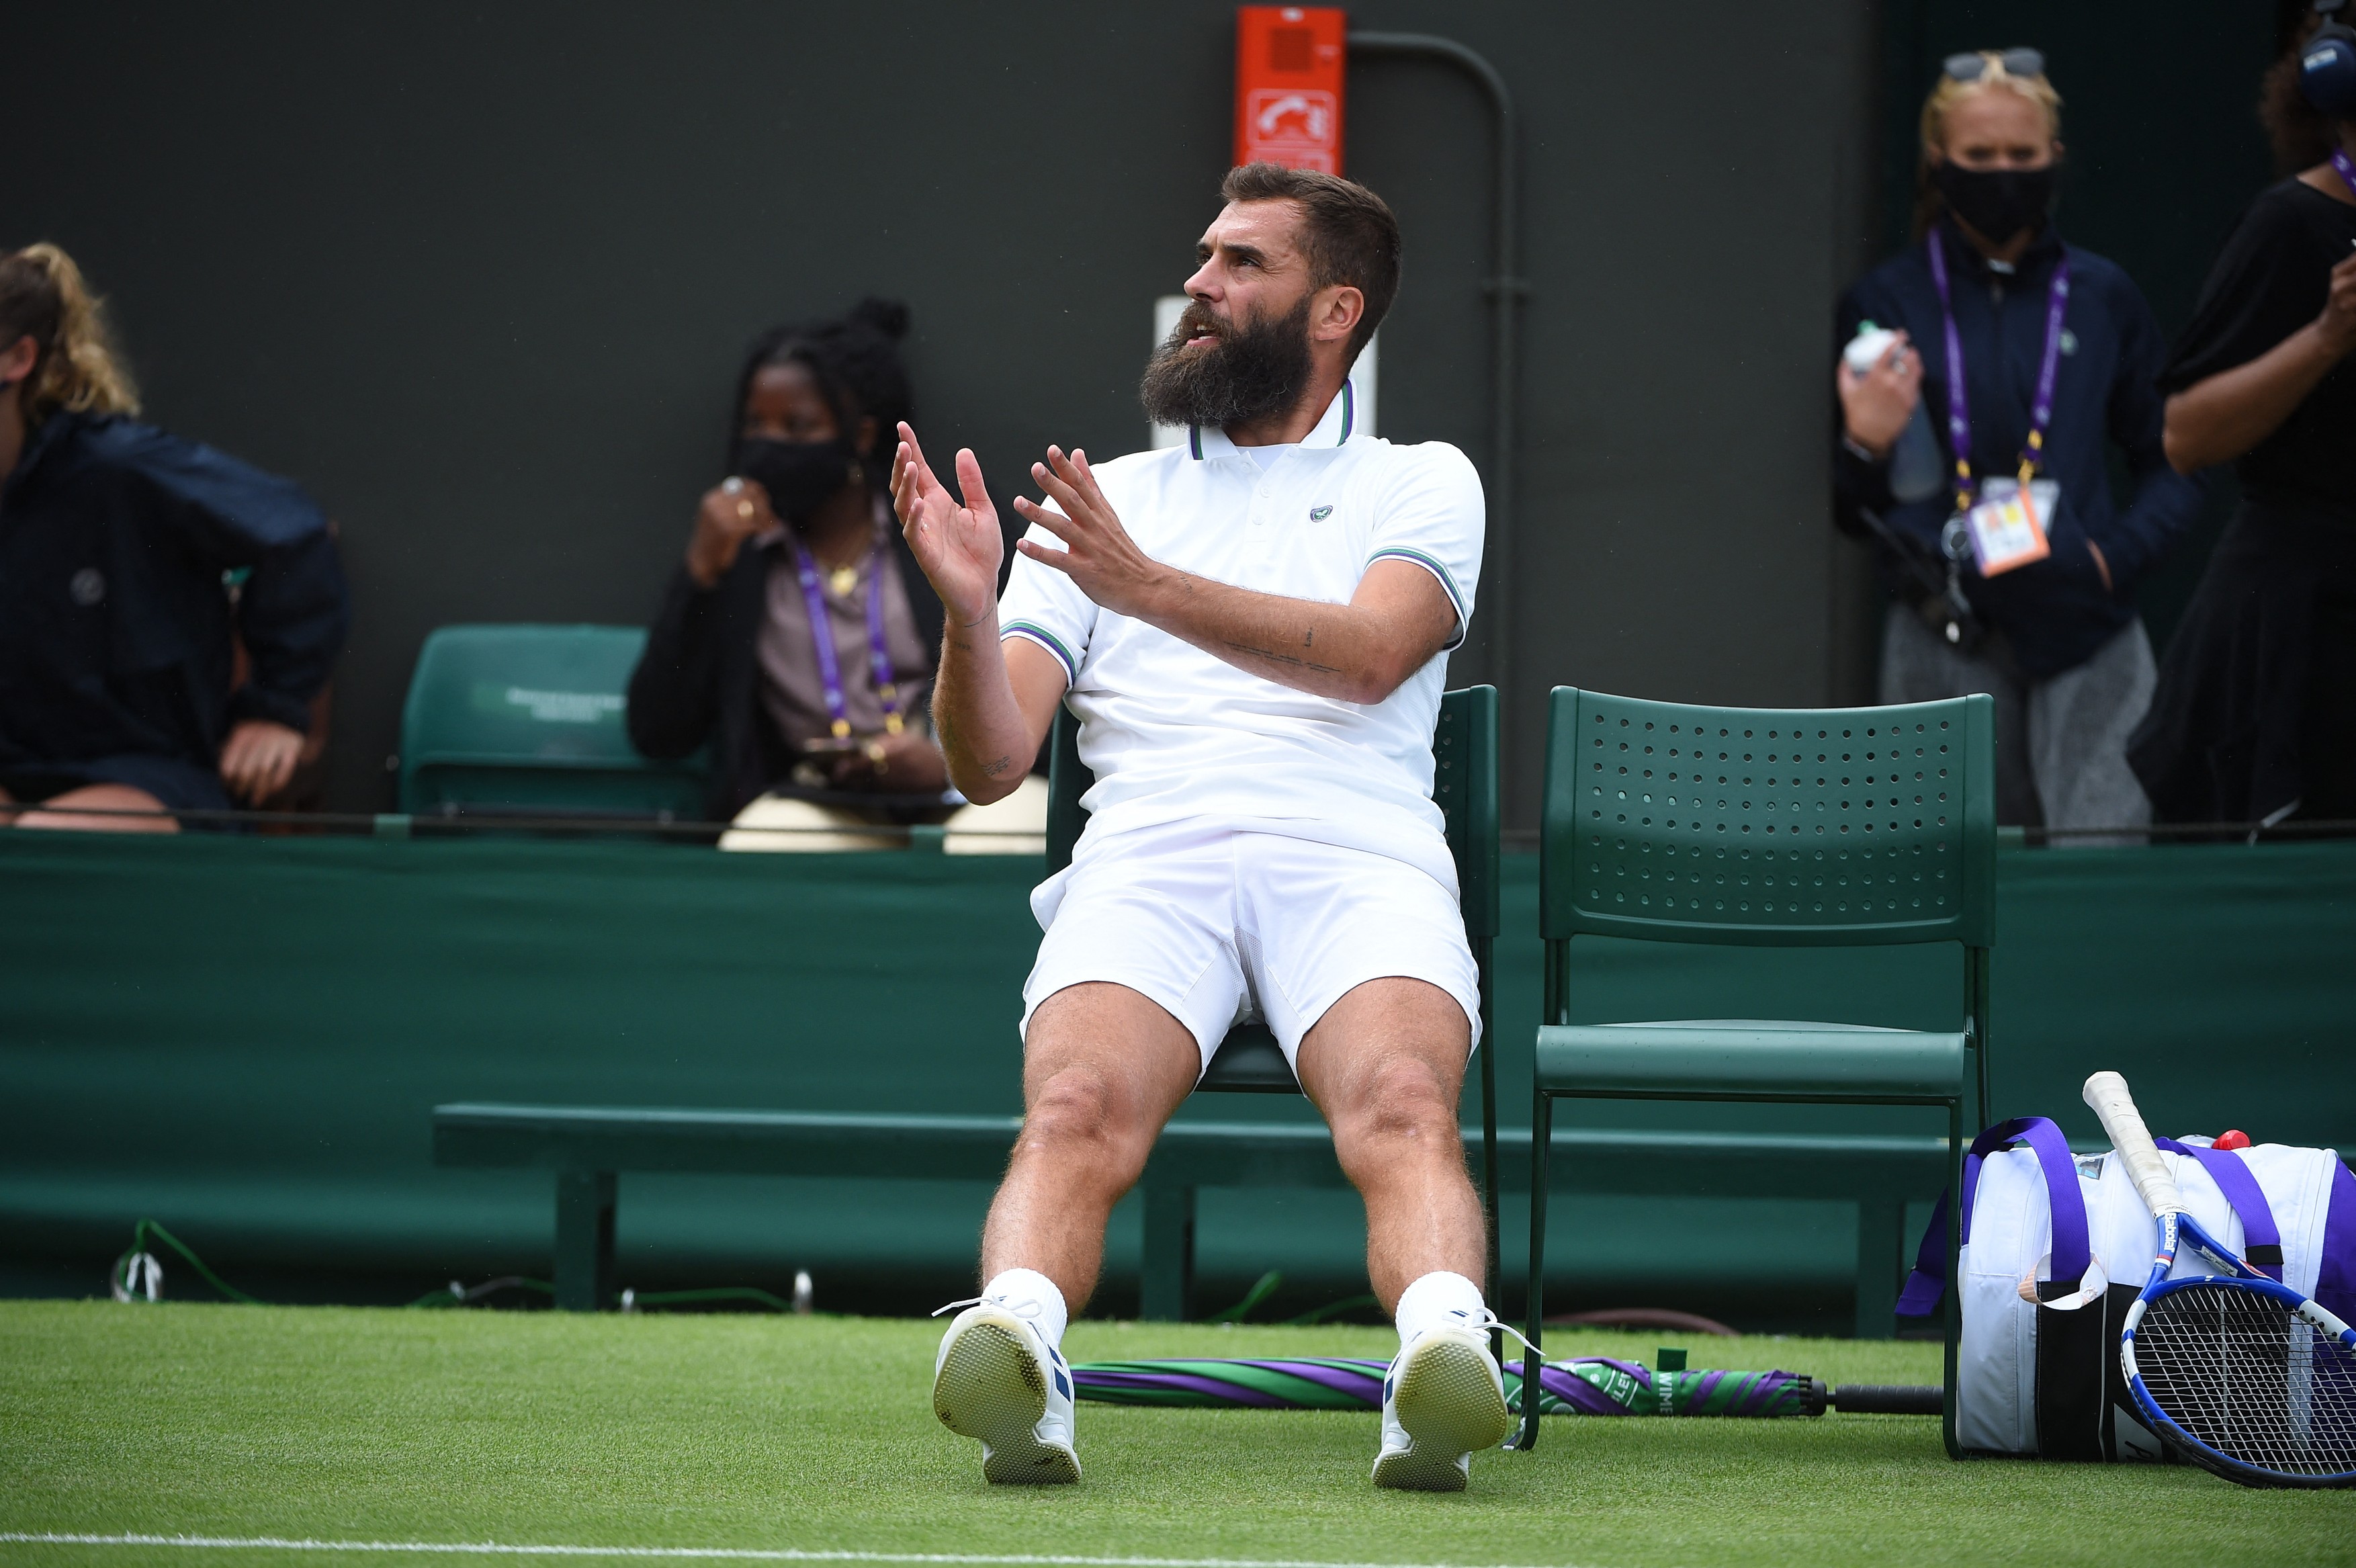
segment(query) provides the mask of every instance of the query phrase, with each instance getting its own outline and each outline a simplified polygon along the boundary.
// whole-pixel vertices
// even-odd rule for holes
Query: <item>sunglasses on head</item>
[[[1995,52],[2007,75],[2017,78],[2032,78],[2044,75],[2046,63],[2041,51],[2029,48],[2016,48]],[[1944,63],[1944,75],[1959,83],[1971,83],[1986,76],[1989,63],[1988,55],[1979,52],[1965,52],[1950,55]]]

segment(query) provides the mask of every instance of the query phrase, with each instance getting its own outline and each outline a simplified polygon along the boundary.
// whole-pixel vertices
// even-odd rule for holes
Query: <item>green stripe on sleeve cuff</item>
[[[1400,559],[1418,564],[1432,574],[1451,601],[1457,615],[1456,635],[1444,646],[1443,651],[1450,650],[1462,644],[1468,633],[1469,613],[1463,597],[1448,568],[1436,558],[1419,551],[1404,547],[1391,547],[1375,553],[1369,559],[1369,565],[1382,559]]]
[[[1067,685],[1076,684],[1077,660],[1068,648],[1048,629],[1033,622],[1023,619],[1005,623],[1001,629],[1001,641],[1010,637],[1023,637],[1046,649],[1062,663],[1066,670]]]

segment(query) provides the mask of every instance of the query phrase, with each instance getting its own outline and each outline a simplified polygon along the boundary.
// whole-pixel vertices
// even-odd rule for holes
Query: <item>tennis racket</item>
[[[2093,1074],[2083,1091],[2159,1228],[2154,1270],[2124,1320],[2120,1362],[2132,1398],[2155,1427],[2190,1461],[2248,1487],[2356,1487],[2356,1330],[2298,1293],[2259,1273],[2204,1230],[2186,1211],[2179,1190],[2117,1072]],[[2169,1279],[2182,1240],[2222,1271],[2217,1275]]]

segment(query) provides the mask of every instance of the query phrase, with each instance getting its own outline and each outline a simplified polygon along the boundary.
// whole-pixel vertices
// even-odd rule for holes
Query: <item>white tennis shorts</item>
[[[1399,976],[1425,981],[1451,994],[1464,1010],[1475,1047],[1480,1028],[1477,972],[1466,940],[1456,892],[1414,865],[1366,851],[1196,818],[1083,842],[1074,865],[1034,889],[1032,905],[1045,934],[1024,991],[1023,1032],[1041,1002],[1072,984],[1106,981],[1132,988],[1166,1009],[1195,1036],[1205,1067],[1233,1025],[1264,1021],[1296,1069],[1300,1039],[1344,993],[1371,979]]]

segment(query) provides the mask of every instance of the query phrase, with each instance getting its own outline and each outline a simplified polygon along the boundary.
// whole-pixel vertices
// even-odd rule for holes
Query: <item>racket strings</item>
[[[2171,1292],[2151,1303],[2133,1339],[2136,1366],[2154,1403],[2196,1442],[2243,1464],[2292,1477],[2337,1475],[2356,1469],[2356,1357],[2274,1298],[2246,1290],[2203,1284]]]

